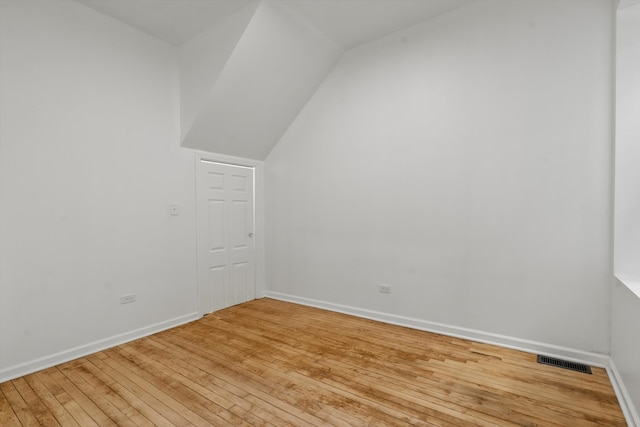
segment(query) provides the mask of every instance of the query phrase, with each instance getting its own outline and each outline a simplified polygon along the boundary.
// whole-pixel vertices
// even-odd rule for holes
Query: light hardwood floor
[[[0,426],[95,426],[134,425],[183,426],[266,425],[319,426],[466,426],[626,426],[624,419],[605,370],[596,367],[590,375],[537,364],[535,355],[381,323],[269,299],[261,299],[213,313],[201,320],[8,382],[0,384]]]

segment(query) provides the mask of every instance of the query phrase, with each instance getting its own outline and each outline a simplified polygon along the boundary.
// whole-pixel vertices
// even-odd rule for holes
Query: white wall
[[[611,356],[620,375],[632,404],[636,423],[640,425],[640,379],[640,333],[637,328],[640,323],[640,299],[623,284],[617,281],[613,288],[612,317]]]
[[[187,319],[196,312],[195,199],[194,154],[179,147],[179,85],[175,50],[164,43],[76,3],[64,0],[54,1],[2,1],[1,41],[0,228],[1,269],[0,280],[0,379],[41,364],[69,356],[109,339],[120,339],[138,330]],[[136,303],[119,305],[120,294],[137,293]],[[179,203],[181,211],[178,217],[169,217],[168,203]]]
[[[637,293],[640,298],[640,135],[640,3],[619,9],[617,13],[616,106],[616,189],[615,220],[615,273],[636,282]]]
[[[267,287],[271,291],[593,352],[607,353],[611,272],[611,179],[613,2],[572,0],[555,2],[486,0],[347,52],[268,157],[265,165],[267,212]],[[391,296],[377,293],[381,282],[392,286]]]
[[[616,281],[613,288],[611,338],[611,356],[627,390],[634,408],[636,425],[640,425],[640,317],[640,123],[640,3],[626,8],[622,2],[617,14],[616,91],[616,190],[615,213],[615,273],[624,283]]]

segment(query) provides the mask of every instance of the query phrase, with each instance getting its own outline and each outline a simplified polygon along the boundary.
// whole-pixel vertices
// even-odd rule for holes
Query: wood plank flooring
[[[213,313],[201,320],[8,382],[0,384],[0,426],[229,426],[468,426],[626,426],[624,419],[605,369],[593,368],[593,376],[537,364],[535,355],[381,323],[269,299],[261,299]]]

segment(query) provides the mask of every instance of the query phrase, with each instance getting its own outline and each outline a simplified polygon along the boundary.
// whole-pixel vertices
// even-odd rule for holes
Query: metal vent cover
[[[591,367],[587,365],[575,362],[568,361],[547,356],[539,355],[537,357],[537,362],[543,364],[549,365],[561,368],[575,371],[588,374],[592,374]]]

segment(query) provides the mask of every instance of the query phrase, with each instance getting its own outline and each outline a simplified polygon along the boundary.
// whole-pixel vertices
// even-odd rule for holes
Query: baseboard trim
[[[26,375],[100,351],[138,339],[199,319],[202,315],[198,312],[194,312],[186,315],[181,316],[111,337],[80,346],[51,355],[7,368],[0,371],[0,383],[7,381]]]
[[[622,377],[612,358],[607,370],[611,382],[626,420],[629,427],[640,427],[640,417],[623,382]]]
[[[536,354],[542,354],[606,368],[607,372],[629,427],[640,427],[640,418],[624,385],[622,378],[613,361],[609,356],[558,346],[438,323],[349,306],[265,290],[263,296],[269,298],[328,310],[392,324],[495,345]],[[91,343],[15,366],[0,370],[0,383],[26,375],[100,351],[157,333],[198,319],[202,316],[198,311],[152,325]]]
[[[355,316],[411,328],[495,345],[536,354],[540,354],[605,368],[609,366],[609,356],[548,344],[470,329],[381,312],[296,296],[270,291],[266,291],[263,296],[271,298],[329,310]]]

